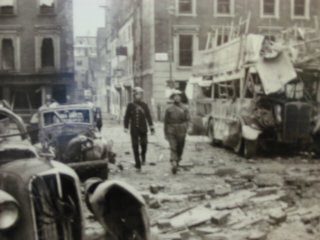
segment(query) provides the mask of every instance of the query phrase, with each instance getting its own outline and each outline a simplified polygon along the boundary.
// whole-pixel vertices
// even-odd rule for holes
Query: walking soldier
[[[124,118],[124,125],[125,131],[127,134],[130,124],[130,131],[132,146],[134,154],[135,162],[135,167],[137,170],[141,170],[141,163],[145,165],[148,140],[147,138],[148,124],[152,134],[154,134],[154,129],[151,115],[147,104],[142,101],[142,96],[143,90],[139,87],[135,87],[133,93],[134,101],[128,104]],[[139,144],[141,148],[141,154],[140,156]]]
[[[188,109],[181,102],[181,92],[176,89],[170,98],[173,99],[173,104],[166,109],[164,123],[164,133],[166,138],[169,143],[170,147],[170,159],[172,166],[172,174],[176,174],[179,164],[181,160],[185,144],[185,140],[188,128],[190,117]]]

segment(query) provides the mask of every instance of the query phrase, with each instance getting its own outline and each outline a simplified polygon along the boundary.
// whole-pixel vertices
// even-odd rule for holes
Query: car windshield
[[[44,124],[45,126],[63,123],[90,123],[90,110],[88,109],[70,109],[66,110],[59,110],[48,112],[43,113],[44,119]]]

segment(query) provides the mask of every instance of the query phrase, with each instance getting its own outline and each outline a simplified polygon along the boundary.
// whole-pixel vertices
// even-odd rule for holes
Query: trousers
[[[167,137],[170,147],[170,161],[172,162],[179,163],[181,160],[185,144],[185,137],[177,136],[169,134]]]
[[[135,167],[138,169],[142,168],[141,167],[141,159],[143,163],[145,162],[148,141],[146,132],[142,132],[138,130],[132,130],[131,133],[131,139],[134,156],[135,162]],[[141,148],[141,152],[140,154],[140,149],[138,148]]]

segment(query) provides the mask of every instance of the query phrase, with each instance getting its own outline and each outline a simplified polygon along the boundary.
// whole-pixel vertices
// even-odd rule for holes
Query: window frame
[[[41,0],[37,0],[38,14],[41,16],[51,16],[56,15],[57,7],[57,0],[53,0],[54,3],[53,8],[53,12],[51,13],[45,13],[41,12],[41,6],[40,4]]]
[[[10,32],[0,32],[0,72],[19,72],[21,69],[21,57],[20,48],[21,50],[20,41],[20,36],[17,34],[19,33],[8,31]],[[14,51],[14,68],[10,70],[9,69],[7,70],[2,69],[2,43],[3,39],[11,39],[13,43]]]
[[[0,13],[0,18],[3,17],[15,17],[17,14],[17,0],[13,0],[13,13],[11,14],[1,14],[1,10]]]
[[[265,14],[264,11],[264,1],[266,0],[260,0],[260,17],[263,18],[274,18],[279,19],[280,17],[280,1],[278,0],[273,0],[275,1],[274,4],[275,2],[274,9],[274,13],[273,15],[269,14]]]
[[[179,36],[182,35],[192,35],[193,37],[193,60],[196,55],[198,50],[199,50],[199,31],[200,27],[197,25],[174,25],[173,28],[173,62],[176,69],[181,70],[188,70],[192,68],[192,64],[191,66],[180,66],[179,63],[179,51],[180,47],[179,40],[180,40]]]
[[[60,71],[61,67],[61,51],[60,40],[60,36],[58,33],[52,32],[38,32],[35,37],[35,68],[36,72],[40,72],[45,71],[45,72],[50,71]],[[51,38],[53,42],[54,52],[54,65],[52,69],[43,68],[42,66],[41,59],[41,48],[43,40],[47,38]]]
[[[178,35],[178,65],[180,67],[192,67],[192,62],[194,58],[194,38],[193,34],[183,33],[182,33]],[[189,49],[187,50],[191,52],[192,55],[191,58],[191,65],[181,65],[181,38],[182,36],[186,36],[191,37],[191,47],[190,51]]]
[[[213,9],[214,7],[214,16],[217,17],[234,17],[235,15],[235,0],[229,0],[230,6],[230,13],[219,13],[218,10],[218,1],[220,0],[214,0]]]
[[[196,17],[197,15],[196,11],[197,5],[197,4],[196,0],[191,0],[192,7],[192,11],[189,13],[181,13],[179,8],[180,0],[176,0],[175,3],[176,3],[175,6],[175,10],[176,16],[189,16]]]
[[[291,19],[299,19],[306,20],[310,19],[310,0],[304,0],[305,2],[305,9],[304,9],[305,11],[303,16],[301,15],[302,16],[298,15],[295,15],[295,0],[291,0]]]

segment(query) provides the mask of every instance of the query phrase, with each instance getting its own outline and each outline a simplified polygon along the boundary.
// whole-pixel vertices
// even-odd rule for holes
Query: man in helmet
[[[188,111],[187,107],[183,105],[181,101],[181,97],[182,93],[178,90],[174,90],[170,98],[173,102],[171,106],[166,109],[164,121],[164,133],[166,138],[169,143],[170,147],[170,159],[172,166],[172,173],[175,175],[178,169],[179,163],[181,161],[185,143],[185,140],[187,132],[190,119],[189,111]]]
[[[135,167],[137,170],[141,170],[141,164],[145,164],[148,140],[147,141],[148,124],[152,134],[154,134],[154,130],[152,118],[147,104],[142,101],[142,97],[143,91],[140,87],[133,88],[133,93],[134,101],[128,104],[124,118],[124,124],[125,132],[129,132],[128,131],[130,125],[130,130],[132,145],[135,161]],[[141,154],[139,148],[139,144],[141,147]]]

